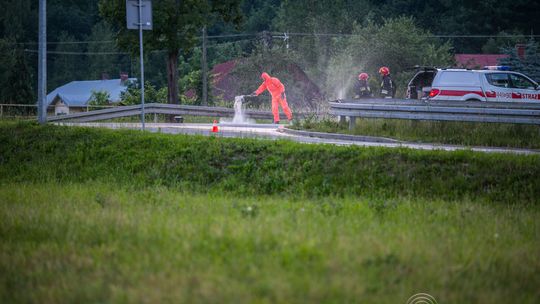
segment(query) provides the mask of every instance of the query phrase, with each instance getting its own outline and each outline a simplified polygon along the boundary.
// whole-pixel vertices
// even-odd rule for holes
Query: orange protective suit
[[[266,90],[268,90],[272,97],[272,111],[274,118],[274,122],[279,122],[279,104],[282,108],[289,121],[292,120],[292,113],[288,105],[285,94],[285,90],[284,86],[278,78],[272,77],[268,74],[264,72],[261,77],[264,81],[254,93],[255,95],[259,95]]]

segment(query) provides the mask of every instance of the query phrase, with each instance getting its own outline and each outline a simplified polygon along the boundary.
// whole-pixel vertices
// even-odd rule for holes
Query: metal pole
[[[203,106],[207,106],[208,102],[208,94],[207,73],[207,48],[206,44],[207,36],[206,26],[204,26],[203,29],[202,53],[202,104]]]
[[[289,46],[289,37],[287,32],[285,32],[284,35],[284,39],[286,43],[286,51],[288,54]]]
[[[39,0],[39,43],[38,66],[38,120],[40,124],[45,124],[47,120],[46,90],[47,78],[46,64],[47,62],[46,51],[47,53],[46,40],[46,0]]]
[[[142,20],[142,0],[139,0],[138,3],[139,3],[138,8],[139,31],[140,49],[140,55],[141,77],[141,117],[142,129],[144,132],[145,128],[145,123],[144,102],[144,73],[143,52],[143,32],[142,25],[143,27]]]

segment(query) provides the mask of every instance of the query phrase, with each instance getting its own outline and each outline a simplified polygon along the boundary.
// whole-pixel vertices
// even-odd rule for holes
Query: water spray
[[[239,96],[235,96],[234,109],[235,112],[232,123],[244,123],[245,118],[244,117],[243,106],[245,99],[245,95],[241,95]]]
[[[244,124],[254,123],[254,121],[245,117],[244,109],[244,105],[250,102],[246,101],[245,97],[250,96],[252,95],[238,95],[240,96],[235,96],[234,107],[234,116],[232,120],[233,121],[222,119],[221,122],[223,123]]]

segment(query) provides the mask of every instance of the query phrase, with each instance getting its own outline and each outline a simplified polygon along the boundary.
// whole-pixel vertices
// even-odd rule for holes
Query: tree
[[[444,43],[435,38],[428,32],[416,26],[413,18],[402,17],[395,19],[387,19],[383,25],[379,26],[372,23],[365,26],[356,25],[344,54],[350,59],[349,64],[345,66],[352,77],[362,71],[367,72],[374,78],[378,78],[378,70],[382,65],[390,68],[394,79],[398,84],[398,91],[403,93],[407,81],[412,75],[412,68],[417,65],[445,67],[452,64],[451,46],[448,42]]]
[[[527,39],[526,35],[521,34],[520,32],[516,31],[508,32],[502,31],[497,34],[497,37],[490,37],[482,47],[482,53],[489,54],[501,54],[502,51],[507,48],[513,47],[517,44],[526,43]]]
[[[47,0],[47,37],[48,41],[60,41],[59,36],[62,32],[66,32],[76,40],[78,41],[86,39],[90,34],[94,25],[100,21],[98,8],[96,1],[80,0]]]
[[[208,27],[208,35],[218,35],[224,33],[259,33],[259,32],[272,30],[276,16],[277,16],[282,0],[242,0],[241,9],[244,16],[244,22],[239,26],[232,24],[223,22],[218,20],[214,25]]]
[[[13,48],[12,49],[13,42],[6,39],[0,39],[0,66],[2,67],[0,70],[0,103],[11,103],[12,101],[7,96],[10,92],[9,80],[11,76],[15,65],[16,59]]]
[[[222,0],[218,1],[204,0],[155,0],[153,4],[153,31],[145,31],[144,40],[146,50],[167,50],[167,71],[168,103],[178,103],[178,70],[177,66],[180,51],[189,51],[195,44],[203,26],[210,25],[220,19],[226,22],[240,23],[242,19],[240,11],[240,0]],[[99,7],[101,15],[118,29],[117,36],[120,47],[137,54],[138,39],[136,31],[128,31],[125,26],[126,16],[126,0],[100,0]]]
[[[31,28],[33,18],[37,19],[37,4],[30,0],[8,0],[3,2],[0,12],[0,103],[34,103],[33,78],[31,62],[34,58],[37,65],[37,54],[24,52],[24,46],[18,42],[23,41],[30,41],[37,38],[35,28]]]
[[[76,43],[77,41],[74,37],[67,32],[61,32],[58,37],[60,43],[56,44],[55,48],[51,51],[55,52],[48,55],[48,89],[52,90],[59,86],[63,85],[69,82],[79,80],[85,80],[87,77],[88,66],[86,63],[87,58],[84,54],[84,50],[82,46]]]
[[[92,29],[92,32],[88,38],[89,42],[87,51],[93,55],[89,55],[89,78],[94,79],[100,79],[104,72],[114,78],[112,75],[117,77],[121,71],[118,66],[118,55],[109,54],[117,51],[114,41],[114,33],[110,27],[106,22],[102,21],[102,22],[95,24]],[[97,53],[110,53],[105,55],[95,55]],[[112,43],[107,43],[104,41],[113,41]]]
[[[3,69],[0,69],[0,103],[7,103],[30,104],[35,102],[32,81],[32,72],[29,66],[22,50],[12,48],[13,44],[9,41],[0,39],[0,52],[3,56],[0,56],[0,65]]]
[[[0,13],[0,37],[12,39],[19,42],[36,41],[38,37],[37,27],[38,7],[38,1],[28,0],[8,0],[2,2]]]
[[[509,57],[500,60],[500,64],[510,66],[513,71],[517,71],[527,75],[536,81],[540,83],[540,46],[534,39],[530,39],[525,46],[525,53],[523,57],[519,55],[516,47],[507,47],[503,49],[504,53],[509,55]]]
[[[106,91],[95,91],[93,90],[88,104],[91,106],[101,106],[106,105],[104,106],[110,105],[110,94]]]
[[[440,66],[446,67],[452,64],[451,45],[441,41],[415,24],[415,20],[409,17],[394,18],[386,19],[381,25],[369,20],[363,23],[353,22],[350,26],[349,35],[335,35],[330,39],[323,40],[315,37],[312,43],[295,44],[294,50],[298,58],[304,58],[304,65],[311,79],[316,82],[328,98],[335,99],[350,96],[350,92],[356,76],[361,72],[367,72],[371,75],[372,82],[378,80],[378,67],[385,66],[390,67],[394,80],[398,82],[399,93],[403,93],[406,81],[410,79],[413,67],[417,65]],[[346,30],[345,25],[334,25],[339,29]],[[314,53],[315,57],[309,58]]]
[[[121,103],[125,105],[133,105],[141,103],[140,92],[137,82],[128,82],[126,90],[121,93]],[[158,90],[149,82],[145,82],[145,100],[151,103],[165,103],[167,100],[167,96],[166,87]]]
[[[290,44],[291,49],[299,52],[301,60],[300,64],[305,67],[311,79],[318,83],[325,83],[328,75],[327,71],[331,58],[342,51],[342,41],[346,40],[345,36],[341,37],[326,35],[330,34],[351,34],[356,20],[363,21],[371,10],[371,6],[368,1],[350,0],[283,0],[273,27],[282,32],[292,33]]]
[[[413,17],[421,28],[428,29],[434,34],[477,35],[494,35],[502,31],[516,31],[523,34],[540,32],[540,22],[533,22],[540,19],[540,2],[528,0],[486,0],[480,1],[456,0],[360,0],[358,2],[367,2],[371,4],[370,15],[375,23],[382,24],[385,19],[404,16]],[[483,45],[487,42],[488,38],[454,38],[452,42],[457,53],[476,53],[481,51]]]

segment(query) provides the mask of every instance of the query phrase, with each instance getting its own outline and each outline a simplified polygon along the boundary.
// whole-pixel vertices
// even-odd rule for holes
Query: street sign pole
[[[46,33],[46,0],[39,0],[39,42],[38,65],[38,120],[40,124],[45,124],[47,120],[46,86],[47,82],[47,51],[46,40],[47,42]]]
[[[140,54],[141,77],[141,115],[142,131],[144,131],[145,127],[145,123],[144,102],[144,93],[145,89],[144,76],[144,71],[143,48],[143,31],[142,8],[142,0],[138,0],[138,18],[139,32]]]
[[[137,29],[139,32],[139,42],[140,64],[141,108],[141,127],[144,132],[145,128],[145,105],[144,90],[145,92],[144,83],[144,60],[143,37],[143,30],[151,30],[153,26],[152,21],[152,2],[149,0],[126,0],[126,17],[127,29]]]

